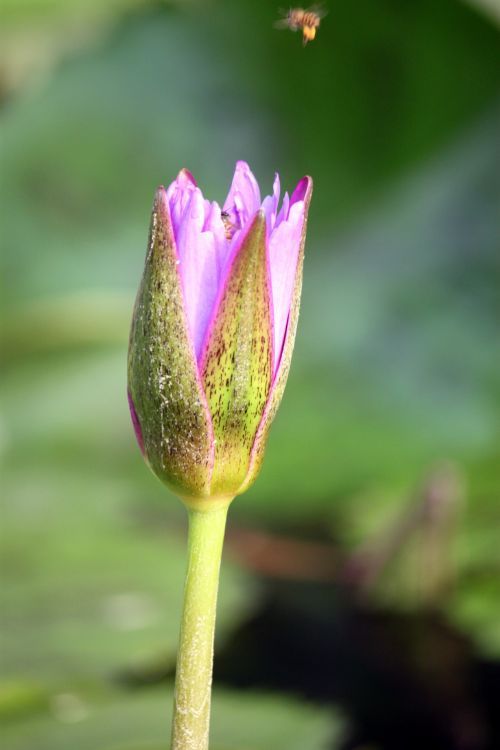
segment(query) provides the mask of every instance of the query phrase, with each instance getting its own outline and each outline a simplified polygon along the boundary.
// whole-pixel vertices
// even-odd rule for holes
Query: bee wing
[[[278,20],[273,23],[273,27],[277,29],[285,29],[289,28],[289,22],[287,18],[283,18]]]
[[[278,13],[282,17],[273,23],[273,27],[277,29],[285,29],[298,30],[294,26],[290,24],[290,11],[282,8],[278,8]]]
[[[321,19],[328,15],[328,10],[323,3],[319,3],[312,6],[306,9],[305,12],[310,12],[315,14]]]

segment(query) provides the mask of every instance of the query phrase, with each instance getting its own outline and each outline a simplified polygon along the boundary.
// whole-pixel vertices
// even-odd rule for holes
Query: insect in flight
[[[327,13],[325,9],[320,6],[313,6],[307,9],[299,8],[291,8],[287,11],[284,11],[284,17],[274,24],[275,28],[284,29],[288,28],[293,31],[302,30],[303,46],[315,38],[318,27],[319,28],[321,20]]]

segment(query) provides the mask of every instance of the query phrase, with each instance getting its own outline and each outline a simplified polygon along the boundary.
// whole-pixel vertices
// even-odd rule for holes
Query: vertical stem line
[[[172,734],[172,750],[208,750],[214,638],[219,573],[228,504],[212,510],[204,511],[189,509],[188,560],[176,674]]]

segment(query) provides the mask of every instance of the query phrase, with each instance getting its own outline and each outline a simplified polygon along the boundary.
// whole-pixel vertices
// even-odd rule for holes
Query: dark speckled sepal
[[[270,393],[252,450],[248,474],[239,490],[239,494],[245,491],[253,484],[260,470],[270,427],[281,401],[288,377],[297,329],[302,285],[303,266],[307,226],[308,212],[314,186],[310,176],[307,180],[307,187],[304,199],[304,218],[293,294],[291,304],[286,335],[280,362]]]
[[[128,368],[128,386],[143,442],[145,456],[155,474],[179,495],[202,499],[208,496],[213,459],[213,449],[211,421],[199,376],[192,342],[188,331],[171,222],[163,188],[158,188],[153,207],[149,244],[142,281],[135,304],[129,347]]]
[[[210,329],[201,367],[203,383],[212,419],[215,442],[215,458],[211,489],[213,495],[235,495],[247,474],[253,442],[268,398],[272,376],[272,319],[270,297],[270,284],[266,245],[266,223],[264,213],[259,211],[234,258]]]

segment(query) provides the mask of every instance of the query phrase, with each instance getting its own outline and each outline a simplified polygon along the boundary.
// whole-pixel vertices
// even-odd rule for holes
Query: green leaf
[[[51,704],[52,712],[11,724],[3,734],[5,745],[11,750],[65,750],[70,747],[76,750],[163,750],[168,744],[173,692],[171,686],[132,695],[119,694],[100,701],[82,691],[54,695]],[[319,750],[327,746],[334,748],[342,730],[342,720],[332,712],[302,704],[296,700],[256,694],[241,695],[215,689],[213,702],[210,750]]]

